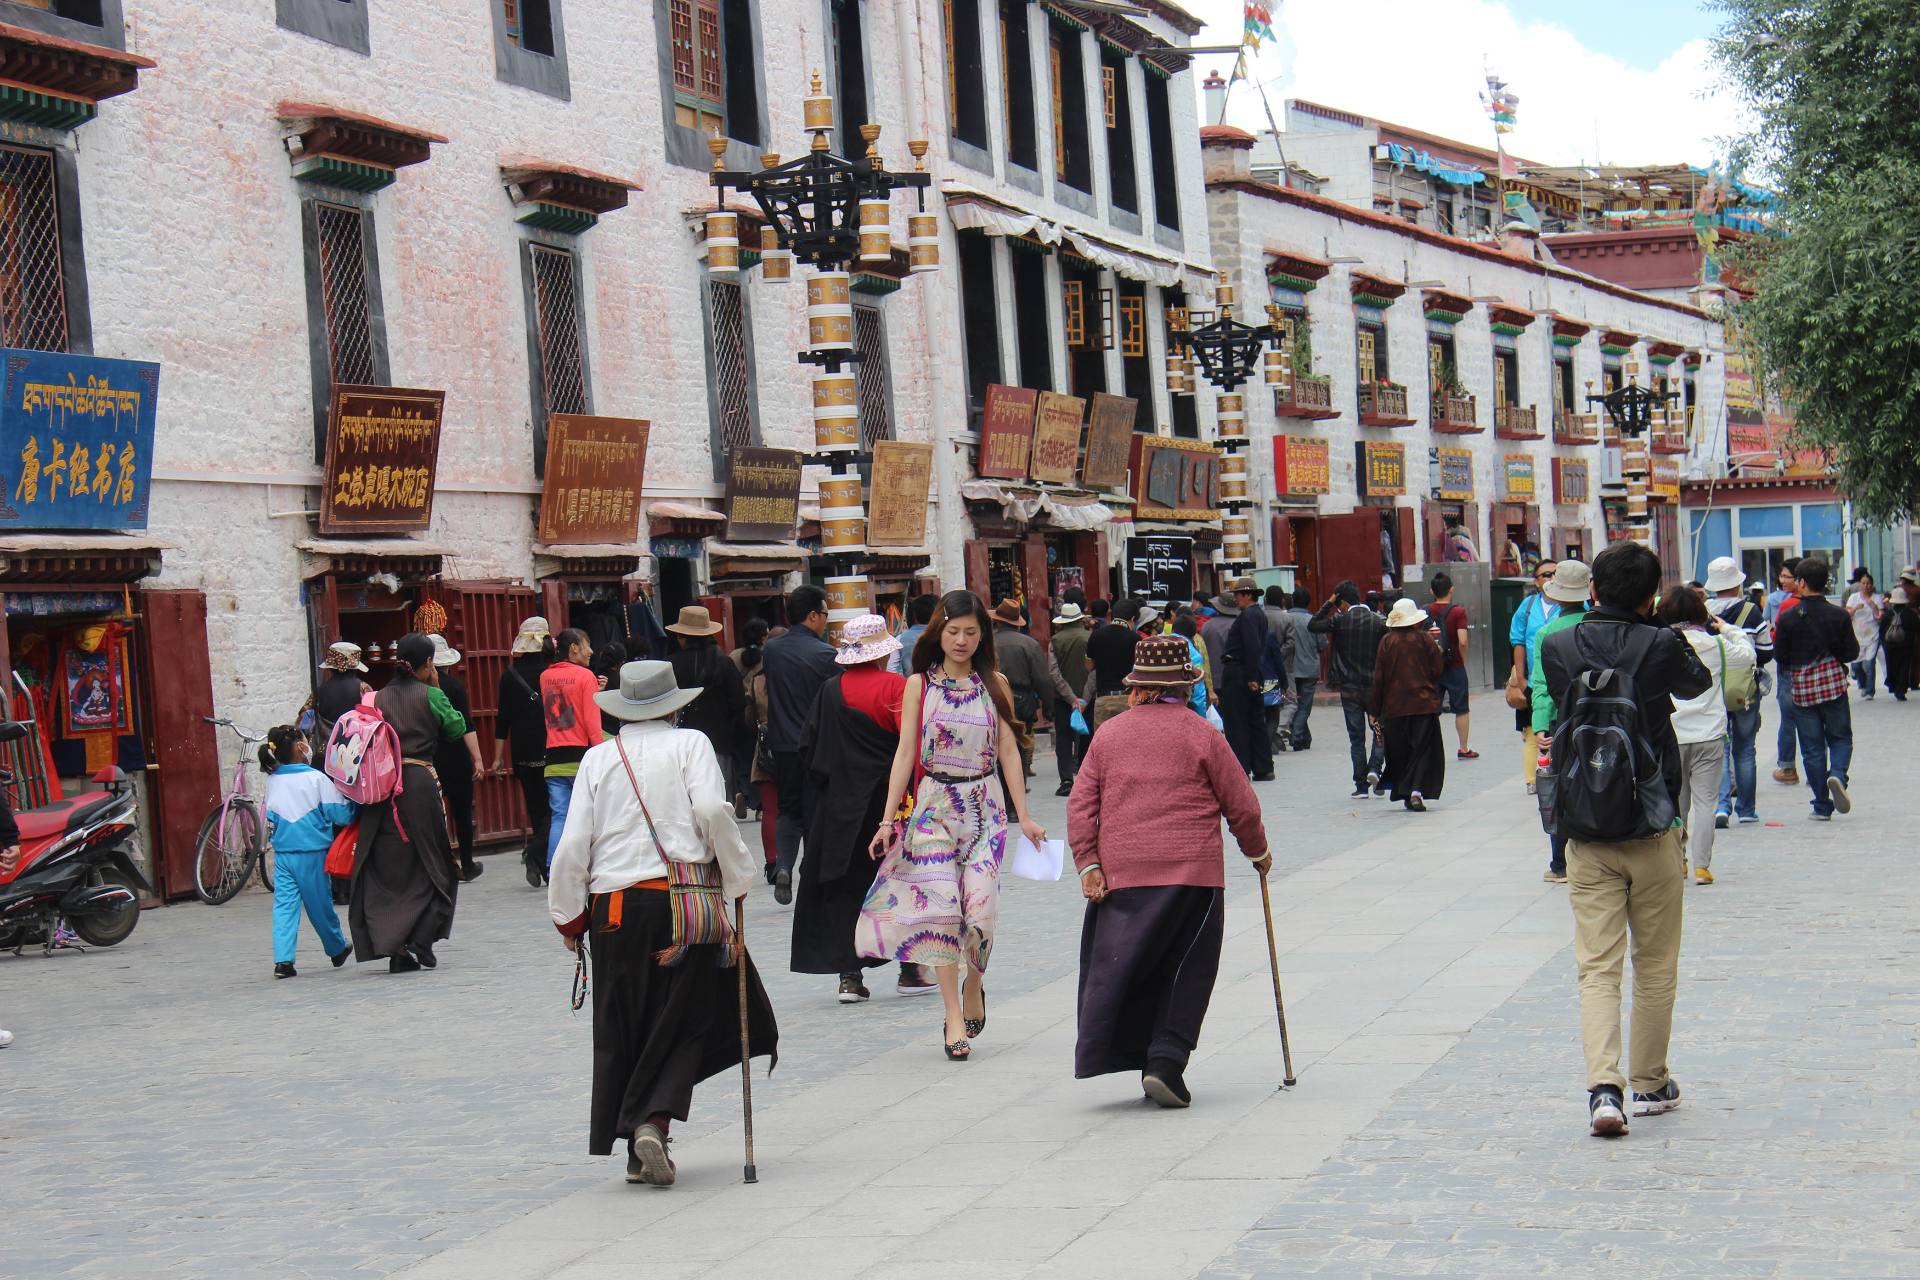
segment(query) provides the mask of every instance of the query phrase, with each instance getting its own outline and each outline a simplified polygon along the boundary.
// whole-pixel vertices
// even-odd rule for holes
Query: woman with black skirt
[[[1378,654],[1368,710],[1381,727],[1385,747],[1386,779],[1391,785],[1391,798],[1402,802],[1409,811],[1425,811],[1427,800],[1439,798],[1444,781],[1445,763],[1439,720],[1441,705],[1438,683],[1446,662],[1438,643],[1424,623],[1429,616],[1411,600],[1403,598],[1395,603],[1387,618],[1386,629]]]
[[[1889,602],[1882,614],[1879,625],[1880,647],[1886,658],[1886,682],[1889,691],[1896,700],[1903,701],[1915,682],[1914,673],[1916,645],[1920,645],[1920,613],[1914,606],[1920,603],[1920,589],[1912,578],[1903,575],[1898,586],[1889,594]]]

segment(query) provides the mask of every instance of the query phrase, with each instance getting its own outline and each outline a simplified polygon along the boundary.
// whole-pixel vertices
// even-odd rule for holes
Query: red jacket
[[[1156,702],[1134,707],[1100,725],[1077,775],[1068,808],[1068,839],[1078,869],[1099,863],[1109,889],[1175,885],[1224,888],[1224,846],[1218,821],[1223,814],[1244,856],[1256,860],[1268,850],[1259,804],[1225,737],[1183,703]]]

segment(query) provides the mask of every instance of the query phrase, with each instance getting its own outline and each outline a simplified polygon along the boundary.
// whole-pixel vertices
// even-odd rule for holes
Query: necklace
[[[953,670],[951,662],[943,658],[941,665],[942,674],[947,680],[956,682],[969,678],[972,674],[972,668],[969,662],[961,672],[956,674]]]

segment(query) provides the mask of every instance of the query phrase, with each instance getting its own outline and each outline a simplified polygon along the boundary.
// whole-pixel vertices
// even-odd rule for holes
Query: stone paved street
[[[1070,1066],[1079,902],[1075,885],[1009,882],[990,982],[990,1026],[964,1067],[940,1057],[938,1003],[898,998],[885,981],[867,1006],[838,1007],[831,980],[785,973],[787,911],[756,894],[747,924],[783,1026],[780,1068],[753,1081],[760,1185],[742,1187],[737,1075],[702,1086],[692,1123],[675,1128],[681,1184],[670,1193],[624,1185],[619,1161],[585,1156],[588,1020],[566,1008],[572,966],[508,855],[467,891],[438,972],[390,978],[380,965],[331,971],[307,934],[296,981],[271,981],[265,896],[153,911],[117,950],[0,958],[0,1022],[20,1037],[0,1058],[0,1157],[9,1173],[4,1276],[409,1276],[410,1280],[698,1276],[923,1276],[955,1262],[991,1276],[1916,1275],[1920,992],[1919,891],[1898,809],[1918,712],[1884,701],[1857,705],[1856,813],[1824,827],[1806,821],[1805,791],[1762,782],[1762,825],[1721,833],[1714,887],[1690,891],[1673,1062],[1687,1105],[1609,1144],[1586,1138],[1565,888],[1541,883],[1544,850],[1503,706],[1476,699],[1478,763],[1450,765],[1446,797],[1424,818],[1379,801],[1349,801],[1338,707],[1316,710],[1317,745],[1260,788],[1278,858],[1273,889],[1299,1087],[1283,1093],[1256,880],[1232,864],[1226,952],[1184,1114],[1145,1105],[1131,1076],[1074,1082]],[[1065,826],[1043,747],[1038,813],[1052,832]]]

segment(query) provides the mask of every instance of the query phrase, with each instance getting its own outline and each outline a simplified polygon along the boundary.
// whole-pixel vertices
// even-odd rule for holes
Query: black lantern
[[[1653,411],[1656,405],[1664,407],[1678,396],[1673,391],[1655,392],[1630,380],[1614,391],[1601,395],[1587,395],[1588,405],[1598,403],[1603,407],[1623,437],[1636,437],[1647,432],[1651,424]]]
[[[1198,360],[1202,377],[1221,390],[1231,392],[1250,379],[1261,361],[1265,345],[1279,336],[1272,326],[1252,326],[1236,320],[1223,308],[1220,315],[1208,323],[1185,333],[1184,344]]]

